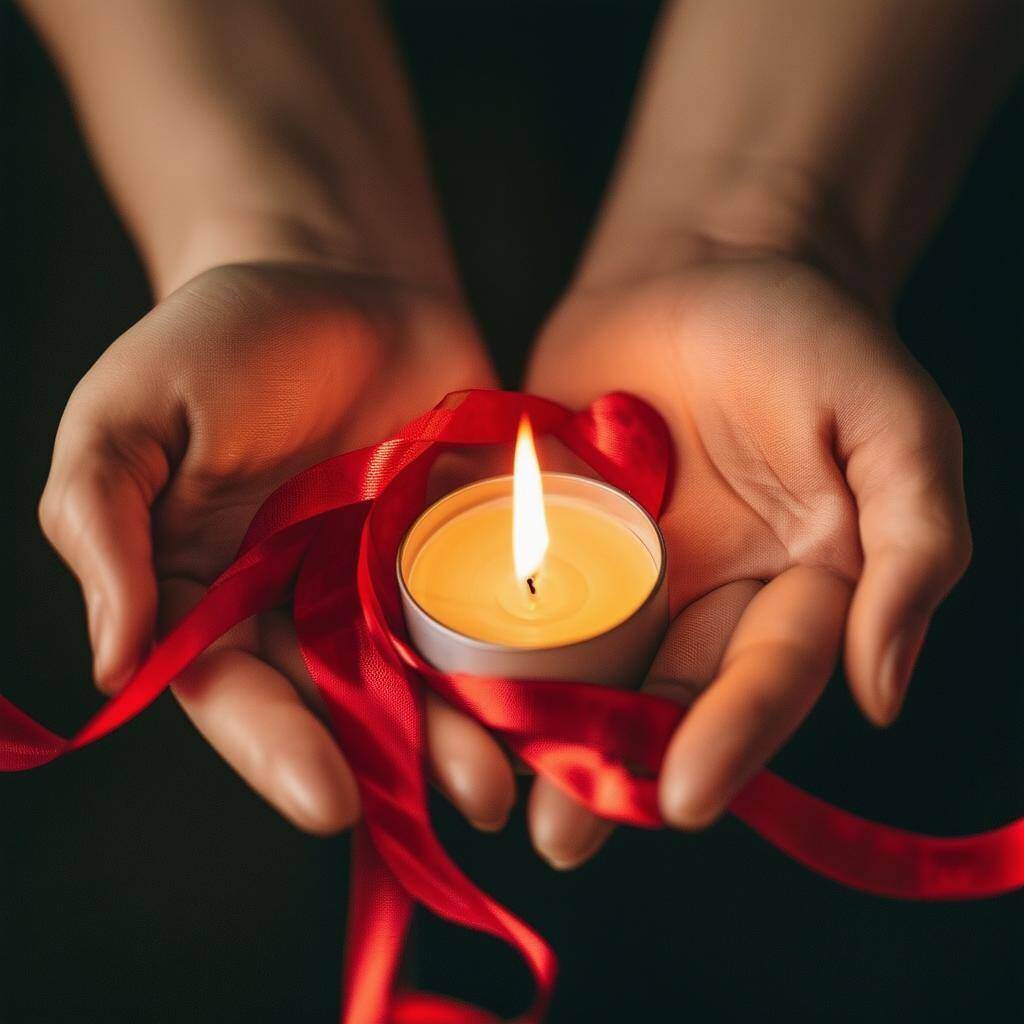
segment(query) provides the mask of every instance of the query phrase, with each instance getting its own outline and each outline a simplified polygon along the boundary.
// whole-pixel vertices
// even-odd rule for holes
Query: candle
[[[406,620],[412,640],[426,660],[443,670],[527,678],[568,678],[621,686],[637,684],[652,657],[667,622],[664,545],[656,524],[638,504],[622,492],[599,481],[569,474],[540,473],[528,422],[524,419],[517,439],[514,476],[491,478],[454,491],[430,507],[411,527],[398,554],[398,576]]]

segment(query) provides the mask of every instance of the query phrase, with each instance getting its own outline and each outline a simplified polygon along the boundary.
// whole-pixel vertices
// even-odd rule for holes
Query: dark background
[[[349,842],[306,839],[276,817],[206,747],[168,698],[102,744],[34,773],[0,777],[0,1022],[327,1021],[335,1018]],[[730,819],[700,836],[619,832],[596,862],[569,876],[553,873],[529,850],[520,816],[498,838],[475,835],[438,802],[437,819],[448,848],[481,884],[539,928],[561,954],[562,973],[552,1021],[996,1021],[1024,1013],[1024,898],[918,906],[848,892],[799,868]],[[1024,90],[1017,89],[992,126],[955,204],[900,300],[898,319],[904,337],[947,394],[965,426],[967,483],[977,550],[973,566],[938,615],[901,723],[882,734],[862,722],[839,679],[775,765],[785,776],[859,813],[922,831],[964,833],[999,825],[1024,811],[1024,689],[1021,685],[1024,551],[1021,262]],[[565,282],[609,170],[656,4],[406,4],[396,8],[442,194],[469,290],[508,382],[514,384],[525,343]],[[69,733],[97,708],[77,587],[39,536],[34,512],[61,408],[72,386],[106,345],[149,307],[143,274],[93,172],[57,79],[33,37],[10,8],[2,8],[3,62],[8,71],[4,199],[11,335],[5,350],[14,560],[9,582],[14,625],[1,691],[57,730]],[[420,981],[510,1014],[525,1005],[528,977],[514,956],[490,940],[426,919],[419,924]]]

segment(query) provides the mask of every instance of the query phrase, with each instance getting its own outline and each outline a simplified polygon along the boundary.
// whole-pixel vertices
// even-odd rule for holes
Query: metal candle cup
[[[462,514],[485,505],[512,500],[512,476],[490,478],[455,490],[428,508],[410,527],[397,554],[397,575],[407,629],[414,646],[428,663],[443,672],[526,679],[574,680],[626,688],[636,686],[642,681],[668,625],[668,605],[665,546],[661,532],[653,518],[629,496],[606,483],[572,474],[543,473],[544,500],[577,505],[617,521],[637,539],[655,564],[654,581],[648,594],[631,613],[605,630],[569,643],[547,646],[522,646],[491,642],[464,634],[440,622],[415,599],[408,583],[411,568],[427,541],[444,526]]]

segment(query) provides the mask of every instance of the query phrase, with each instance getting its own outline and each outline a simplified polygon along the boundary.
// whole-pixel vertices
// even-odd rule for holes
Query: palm
[[[673,603],[677,611],[700,596],[736,579],[769,580],[791,565],[806,562],[827,566],[852,579],[857,575],[860,560],[856,510],[835,447],[836,419],[847,413],[842,404],[860,403],[874,382],[864,379],[865,363],[876,366],[879,383],[891,365],[913,373],[909,355],[869,333],[864,315],[823,280],[783,264],[695,270],[691,275],[656,280],[633,289],[579,299],[554,320],[538,348],[529,386],[576,404],[606,390],[621,388],[645,397],[667,418],[677,451],[677,477],[663,523],[670,552]]]
[[[179,420],[187,409],[180,462],[154,506],[155,560],[160,577],[183,577],[207,583],[229,563],[254,512],[276,486],[298,471],[329,456],[377,441],[454,389],[492,384],[489,366],[460,307],[431,294],[374,280],[313,271],[276,268],[224,268],[203,276],[170,297],[152,316],[154,329],[137,342],[147,346]]]

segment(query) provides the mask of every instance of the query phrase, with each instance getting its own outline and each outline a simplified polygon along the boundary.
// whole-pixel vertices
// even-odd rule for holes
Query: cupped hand
[[[674,487],[662,522],[668,547],[673,622],[644,687],[690,706],[667,751],[658,785],[664,819],[680,828],[710,824],[804,719],[828,680],[843,645],[847,682],[865,716],[883,726],[897,716],[932,612],[966,568],[971,547],[961,479],[961,439],[957,421],[938,389],[887,326],[818,271],[780,257],[711,263],[642,281],[570,293],[539,339],[528,378],[528,389],[578,407],[607,390],[629,390],[651,402],[667,419],[678,454]],[[576,866],[598,849],[612,829],[542,778],[534,784],[528,815],[536,848],[558,867]]]
[[[303,266],[247,264],[210,269],[174,292],[109,347],[74,390],[60,424],[39,515],[46,535],[79,579],[85,597],[97,685],[109,695],[122,687],[149,649],[155,630],[171,625],[199,600],[208,584],[230,563],[254,512],[270,492],[288,477],[323,458],[377,441],[439,400],[449,390],[494,384],[491,366],[457,297],[431,289]],[[333,833],[358,817],[358,791],[344,757],[318,716],[318,698],[297,646],[290,618],[283,609],[240,624],[192,664],[174,684],[175,695],[198,729],[252,787],[299,827],[314,833]],[[515,797],[512,774],[494,741],[476,724],[435,700],[428,712],[428,745],[436,780],[469,819],[482,828],[500,828]]]

